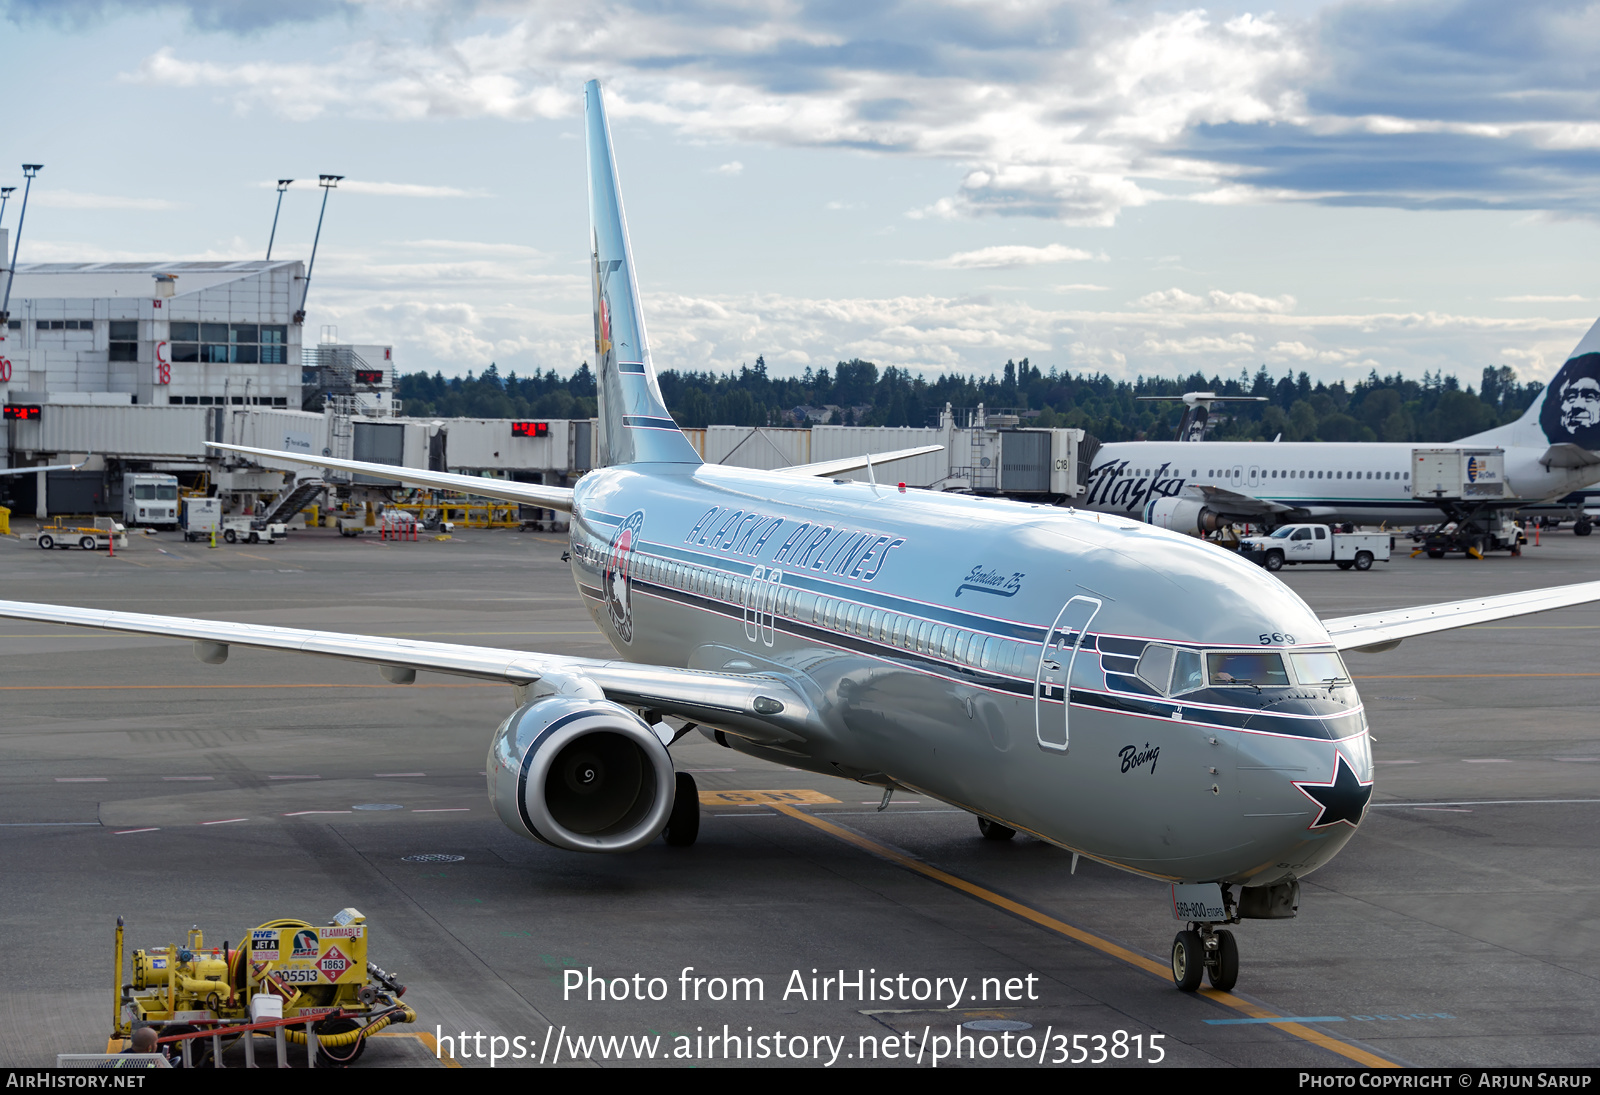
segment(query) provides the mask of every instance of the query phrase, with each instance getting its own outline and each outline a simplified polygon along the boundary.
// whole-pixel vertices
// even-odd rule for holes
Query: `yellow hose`
[[[318,1035],[318,1044],[332,1048],[341,1048],[354,1044],[358,1039],[376,1033],[391,1023],[410,1023],[416,1021],[416,1012],[404,1003],[398,1005],[398,1010],[389,1013],[369,1024],[356,1030],[334,1035]],[[288,1039],[297,1044],[304,1044],[306,1037],[304,1029],[287,1028],[285,1033]]]

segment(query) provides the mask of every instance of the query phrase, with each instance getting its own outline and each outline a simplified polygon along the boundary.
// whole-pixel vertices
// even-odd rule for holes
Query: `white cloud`
[[[736,176],[742,173],[744,166],[740,161],[735,160],[718,166],[714,169],[715,173],[721,174],[725,176]]]
[[[1230,292],[1211,290],[1202,296],[1189,293],[1178,287],[1144,294],[1135,303],[1143,308],[1159,311],[1197,311],[1263,313],[1286,313],[1292,310],[1296,303],[1294,296],[1267,297],[1247,292]]]
[[[918,263],[934,268],[960,270],[1013,268],[1071,261],[1105,260],[1107,256],[1059,244],[1050,244],[1041,247],[1025,245],[999,245],[953,254],[943,259]]]
[[[30,201],[44,207],[77,210],[126,210],[149,211],[175,210],[183,207],[181,203],[164,199],[87,193],[41,187],[39,193],[30,196]]]
[[[1498,302],[1513,303],[1579,303],[1588,302],[1594,299],[1580,295],[1521,295],[1495,298]]]

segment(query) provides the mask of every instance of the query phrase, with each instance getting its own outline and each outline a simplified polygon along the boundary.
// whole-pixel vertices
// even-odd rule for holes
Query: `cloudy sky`
[[[1600,204],[1600,2],[1453,0],[1283,0],[1266,9],[1226,0],[1207,8],[1139,0],[925,0],[917,3],[774,0],[0,0],[0,86],[10,107],[0,139],[0,185],[20,182],[19,162],[40,161],[20,261],[261,257],[272,222],[275,178],[292,177],[274,255],[308,256],[323,172],[347,175],[329,206],[307,326],[336,325],[341,341],[393,343],[402,370],[569,370],[588,355],[587,216],[580,122],[582,81],[604,80],[657,365],[726,370],[761,355],[783,373],[855,356],[924,371],[993,371],[1007,358],[1123,376],[1303,369],[1322,379],[1443,369],[1474,383],[1483,365],[1508,363],[1530,378],[1548,378],[1600,310],[1594,259]]]

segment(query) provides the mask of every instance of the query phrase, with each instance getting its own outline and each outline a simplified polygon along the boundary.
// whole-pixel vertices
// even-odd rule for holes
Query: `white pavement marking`
[[[268,775],[269,780],[287,780],[310,779],[321,779],[320,775],[311,774],[313,775]]]
[[[285,813],[281,816],[289,817],[293,817],[320,814],[352,814],[353,810],[307,810],[301,811]]]
[[[375,778],[405,778],[424,777],[427,773],[417,772],[408,772],[406,773],[376,773]]]
[[[55,777],[55,782],[104,782],[108,781],[108,777]]]
[[[214,780],[214,776],[162,776],[163,781],[210,781]]]
[[[143,828],[127,830],[115,831],[113,835],[124,835],[132,833],[159,831],[159,827],[151,827],[149,828]]]
[[[233,818],[200,823],[207,826],[243,822],[248,821],[248,818]]]

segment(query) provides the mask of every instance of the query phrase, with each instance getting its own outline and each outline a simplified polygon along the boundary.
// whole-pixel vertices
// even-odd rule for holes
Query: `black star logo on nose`
[[[1361,782],[1341,752],[1336,751],[1336,770],[1332,779],[1326,783],[1293,782],[1294,786],[1319,806],[1319,813],[1310,825],[1310,829],[1322,828],[1338,823],[1345,823],[1354,828],[1360,823],[1373,792],[1373,784]]]

